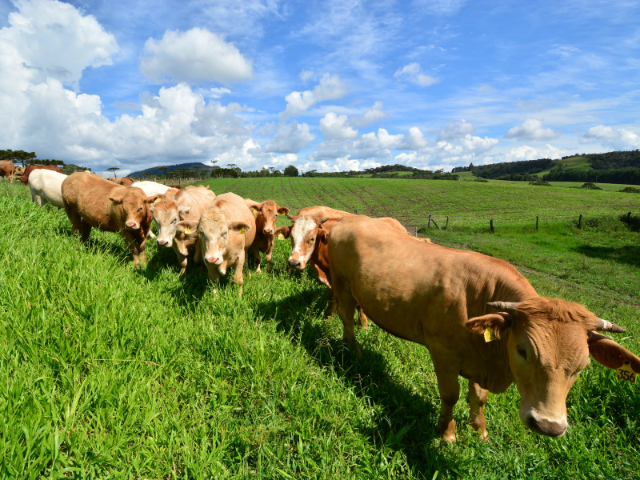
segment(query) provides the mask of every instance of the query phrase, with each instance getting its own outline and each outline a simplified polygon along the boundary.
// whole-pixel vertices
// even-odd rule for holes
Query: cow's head
[[[566,397],[581,371],[590,364],[589,354],[599,363],[613,369],[619,368],[628,360],[635,372],[640,372],[640,358],[610,339],[595,332],[600,331],[623,333],[625,329],[597,317],[579,304],[557,299],[538,297],[521,302],[492,302],[488,304],[501,312],[468,319],[466,326],[475,334],[484,334],[487,327],[491,328],[500,341],[504,341],[508,356],[510,369],[514,376],[521,399],[519,411],[521,421],[534,432],[553,437],[563,436],[567,428]]]
[[[109,199],[116,205],[120,205],[125,213],[125,229],[130,230],[139,230],[142,224],[146,219],[149,212],[149,204],[151,204],[161,195],[156,195],[148,197],[141,189],[133,187],[118,189]]]
[[[181,205],[179,206],[174,200],[164,200],[154,203],[151,209],[155,221],[158,228],[158,234],[156,240],[156,245],[164,247],[172,247],[177,231],[177,223],[185,217],[190,211],[190,207]]]
[[[289,213],[289,209],[285,207],[279,207],[275,201],[267,200],[261,203],[246,204],[253,212],[256,219],[260,216],[264,218],[263,234],[268,235],[274,235],[276,230],[276,222],[279,214],[282,215],[286,215]]]
[[[305,268],[313,253],[317,245],[318,239],[322,240],[326,237],[326,233],[322,228],[322,224],[328,220],[327,218],[320,220],[314,217],[306,216],[296,216],[298,217],[289,216],[293,223],[291,229],[287,232],[292,241],[292,253],[288,260],[289,266],[296,269],[301,270]]]
[[[206,264],[215,265],[221,265],[229,244],[229,236],[234,235],[243,234],[251,229],[250,225],[244,222],[234,222],[229,220],[224,212],[218,208],[214,207],[203,213],[199,223],[184,221],[178,223],[177,230],[183,232],[197,230],[202,244],[202,255]]]

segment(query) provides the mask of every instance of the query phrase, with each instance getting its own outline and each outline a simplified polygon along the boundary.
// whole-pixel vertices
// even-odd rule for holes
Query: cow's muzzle
[[[529,416],[527,422],[530,429],[539,434],[551,437],[558,437],[562,436],[566,432],[567,426],[551,421],[543,419],[537,419],[533,416]]]
[[[212,264],[219,265],[222,263],[222,258],[218,257],[208,256],[209,257],[205,257],[205,262]]]
[[[156,243],[157,243],[158,246],[162,246],[165,247],[170,246],[168,241],[166,240],[157,239]]]
[[[129,230],[136,230],[140,228],[139,224],[137,222],[133,221],[129,221],[125,223],[125,228]]]

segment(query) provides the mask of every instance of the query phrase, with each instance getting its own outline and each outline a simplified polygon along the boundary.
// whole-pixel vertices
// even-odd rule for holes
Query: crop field
[[[436,430],[440,404],[434,371],[427,349],[390,336],[374,325],[355,332],[363,354],[360,358],[342,343],[342,325],[337,315],[325,321],[326,290],[310,271],[290,273],[285,266],[291,243],[276,242],[273,274],[245,271],[244,296],[239,299],[237,287],[225,280],[215,296],[205,274],[190,264],[187,277],[181,279],[173,251],[147,245],[147,264],[136,270],[120,236],[93,230],[89,244],[80,245],[64,212],[32,205],[27,187],[0,182],[0,290],[0,478],[72,478],[393,479],[514,478],[631,479],[640,477],[640,385],[617,380],[614,372],[591,361],[567,396],[569,430],[559,440],[535,435],[524,427],[518,417],[519,396],[515,384],[504,394],[490,395],[485,411],[490,440],[483,443],[465,422],[469,412],[466,381],[460,379],[462,395],[454,414],[458,426],[456,446],[439,441]],[[229,191],[258,200],[270,198],[293,210],[319,204],[376,216],[392,215],[440,244],[480,251],[512,262],[541,294],[580,302],[596,314],[629,329],[613,338],[638,355],[640,344],[640,196],[609,191],[536,187],[511,183],[420,180],[269,178],[265,179],[219,179],[208,182],[217,194]],[[426,228],[429,213],[442,225],[449,215],[449,229]],[[634,212],[630,224],[619,218],[628,211]],[[585,216],[582,230],[575,227],[579,213]],[[495,219],[496,233],[487,231],[490,217]]]

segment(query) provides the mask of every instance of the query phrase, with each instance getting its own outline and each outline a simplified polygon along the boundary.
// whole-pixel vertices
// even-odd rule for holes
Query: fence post
[[[415,237],[418,237],[418,228],[416,225],[415,230]]]
[[[582,227],[582,222],[583,216],[584,215],[580,214],[578,224],[578,228],[581,229]]]
[[[358,212],[356,208],[354,211],[355,216],[356,215],[358,215]]]
[[[430,213],[428,221],[428,227],[432,226],[431,225],[432,220],[432,216]]]
[[[538,230],[539,222],[539,218],[540,217],[536,216],[536,231]]]
[[[444,228],[447,229],[448,227],[449,220],[449,216],[447,216],[446,219],[446,223]]]
[[[436,223],[435,219],[432,219],[433,224],[439,229],[437,230],[441,230],[437,223]]]
[[[493,234],[495,232],[494,225],[494,220],[492,217],[490,220],[490,230]]]

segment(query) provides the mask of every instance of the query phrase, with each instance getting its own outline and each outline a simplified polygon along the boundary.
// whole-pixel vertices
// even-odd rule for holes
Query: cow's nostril
[[[289,260],[288,263],[291,267],[296,268],[298,268],[300,266],[300,262],[296,260]]]
[[[556,422],[550,421],[543,419],[537,419],[531,416],[528,421],[530,428],[535,432],[547,436],[554,437],[558,437],[563,435],[566,430],[566,426],[560,424]]]

